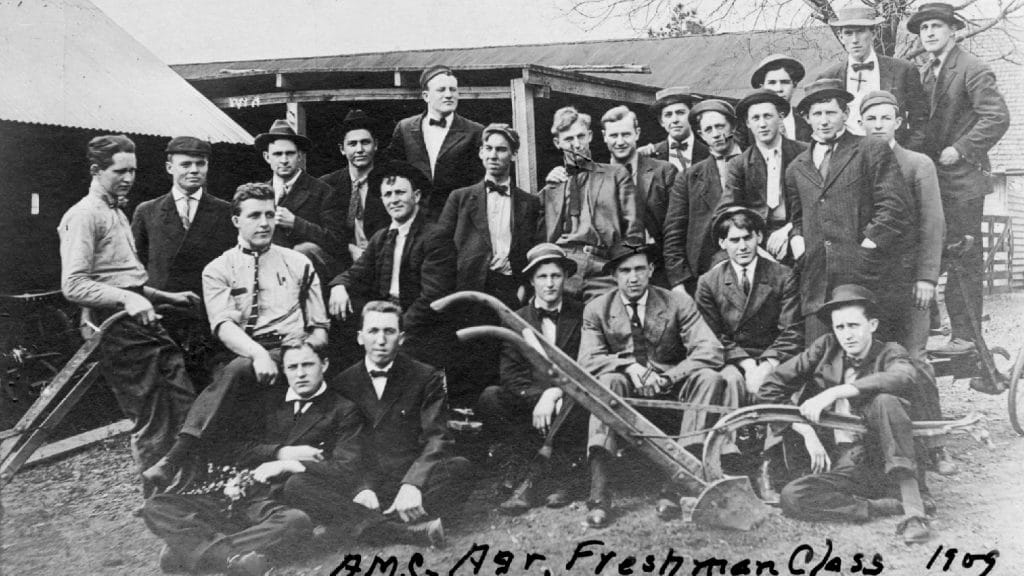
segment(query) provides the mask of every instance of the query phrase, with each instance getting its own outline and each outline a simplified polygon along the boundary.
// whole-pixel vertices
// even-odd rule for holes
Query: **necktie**
[[[747,273],[747,268],[745,265],[741,270],[741,287],[745,295],[749,295],[751,287],[750,280]]]
[[[191,224],[191,220],[190,216],[191,212],[192,204],[195,200],[191,195],[185,195],[185,207],[184,212],[181,216],[182,225],[185,230],[189,229]]]
[[[444,129],[447,125],[447,118],[441,118],[440,120],[436,120],[431,118],[432,119],[428,119],[428,126],[436,126]]]
[[[369,370],[369,374],[371,378],[386,378],[388,373],[387,371],[383,370]]]
[[[926,94],[932,99],[934,92],[937,82],[938,71],[941,65],[941,60],[935,57],[929,64],[925,72],[922,83]]]
[[[852,63],[851,68],[854,72],[859,72],[863,70],[869,71],[874,70],[875,66],[874,60],[870,62],[862,63]]]
[[[260,291],[259,272],[259,263],[261,254],[266,252],[266,250],[258,251],[242,247],[241,249],[243,253],[254,257],[254,277],[252,291],[252,301],[248,318],[244,329],[247,335],[252,336],[258,320],[259,314],[259,295]]]
[[[538,317],[542,320],[546,318],[556,323],[557,323],[559,318],[560,312],[559,310],[550,310],[538,308],[534,308]]]
[[[293,401],[293,405],[294,415],[296,418],[304,413],[304,411],[308,409],[307,406],[311,405],[312,400],[304,400],[300,399]]]
[[[773,169],[782,163],[778,161],[779,151],[777,148],[771,151],[770,158],[766,158],[766,170],[769,174],[769,177],[777,181],[781,176],[780,171],[774,171]],[[767,189],[767,195],[766,202],[769,210],[774,210],[780,203],[781,186],[769,186]]]
[[[835,141],[826,143],[818,142],[817,145],[826,146],[820,165],[818,167],[819,172],[823,180],[823,181],[828,179],[830,161],[835,145]]]
[[[568,181],[566,182],[562,213],[562,223],[561,230],[563,234],[570,234],[575,230],[581,211],[581,196],[579,178],[582,169],[577,166],[566,166],[566,170],[569,175]]]
[[[363,213],[362,190],[366,183],[366,176],[352,182],[352,187],[348,211],[348,225],[353,228],[356,220],[363,221]]]
[[[643,325],[640,319],[638,311],[639,302],[633,301],[628,303],[632,310],[631,319],[631,329],[635,361],[639,364],[646,366],[648,361],[646,341],[643,331]]]
[[[388,231],[384,245],[379,259],[380,273],[379,291],[380,295],[386,299],[390,299],[390,290],[393,271],[394,259],[394,255],[398,233],[398,228],[393,228]]]
[[[486,191],[491,192],[495,192],[500,195],[509,196],[509,189],[507,185],[501,185],[494,182],[490,180],[485,180],[485,187]]]

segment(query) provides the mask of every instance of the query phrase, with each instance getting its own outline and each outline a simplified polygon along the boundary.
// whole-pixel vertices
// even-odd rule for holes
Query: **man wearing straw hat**
[[[657,92],[655,101],[651,108],[668,137],[656,144],[652,143],[639,148],[638,152],[642,155],[648,155],[655,159],[671,162],[681,174],[692,165],[703,160],[709,154],[707,146],[693,134],[689,120],[690,110],[701,99],[685,86],[666,88]]]

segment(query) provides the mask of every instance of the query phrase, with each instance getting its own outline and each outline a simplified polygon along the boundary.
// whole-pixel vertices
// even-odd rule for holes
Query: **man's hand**
[[[650,156],[655,152],[655,146],[652,142],[643,146],[637,148],[637,153],[641,156]]]
[[[275,219],[277,227],[278,226],[289,229],[293,227],[295,223],[295,215],[288,209],[284,207],[278,206],[276,210]]]
[[[331,288],[329,303],[329,310],[330,314],[344,320],[353,312],[352,304],[346,288],[342,285],[337,285]]]
[[[351,258],[353,262],[358,260],[362,255],[365,250],[353,244],[348,244],[347,248],[349,252]]]
[[[202,299],[195,293],[191,291],[186,291],[184,292],[174,292],[166,293],[166,302],[173,306],[183,308],[189,308],[198,307]]]
[[[950,166],[958,162],[962,158],[958,150],[952,146],[947,146],[941,153],[938,162],[944,166]]]
[[[263,483],[268,483],[273,479],[283,474],[292,474],[304,472],[305,468],[302,463],[296,460],[274,460],[259,465],[253,472],[253,476],[256,481]]]
[[[278,374],[278,368],[276,363],[265,349],[260,347],[258,352],[252,357],[252,364],[258,382],[264,385],[268,385],[273,383]]]
[[[915,305],[918,309],[923,310],[928,309],[936,294],[936,286],[932,282],[924,280],[918,280],[915,284],[913,293],[914,297]]]
[[[862,248],[869,249],[873,249],[877,248],[877,244],[869,238],[865,237],[862,241],[860,245]]]
[[[555,416],[560,410],[562,403],[562,397],[563,393],[561,389],[557,387],[551,387],[544,391],[535,406],[533,410],[532,422],[535,429],[539,430],[542,434],[547,434],[549,428]]]
[[[422,496],[419,488],[410,484],[402,484],[394,501],[388,509],[384,511],[385,515],[397,512],[403,522],[411,522],[423,517],[427,514],[422,505]]]
[[[812,473],[820,473],[829,471],[831,466],[831,461],[825,449],[813,428],[809,425],[801,423],[797,423],[792,425],[793,430],[803,435],[805,446],[811,459]]]
[[[357,494],[353,499],[353,502],[370,510],[379,510],[380,506],[376,493],[372,490],[368,489],[364,489]]]
[[[134,292],[126,291],[124,301],[124,307],[127,312],[135,321],[144,326],[148,326],[158,321],[159,317],[156,312],[151,301],[145,297]]]
[[[799,259],[805,252],[805,241],[802,235],[797,235],[790,238],[790,247],[793,254],[794,260]]]
[[[781,261],[784,257],[789,245],[789,232],[793,225],[788,222],[785,226],[774,232],[769,236],[766,245],[767,251],[776,259]]]
[[[833,393],[834,388],[829,388],[800,404],[800,412],[803,417],[813,423],[817,424],[820,420],[821,413],[835,402],[836,399]]]
[[[775,364],[770,360],[765,360],[757,365],[755,368],[746,372],[746,389],[751,395],[756,396],[767,377],[774,369]]]
[[[629,377],[634,388],[639,396],[644,397],[653,397],[660,393],[662,384],[660,376],[653,371],[639,364],[635,363],[627,367],[626,372]]]
[[[569,179],[567,172],[563,166],[557,166],[548,173],[545,179],[546,184],[557,185],[563,183]]]
[[[730,387],[745,387],[745,380],[743,372],[735,365],[731,364],[727,364],[724,368],[721,369],[720,374]]]
[[[275,455],[276,460],[285,460],[308,461],[320,462],[324,460],[323,451],[322,449],[307,445],[301,445],[297,446],[284,446],[278,449]]]

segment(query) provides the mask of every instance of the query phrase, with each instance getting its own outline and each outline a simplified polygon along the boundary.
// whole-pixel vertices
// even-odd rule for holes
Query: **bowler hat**
[[[379,140],[384,136],[383,132],[385,121],[369,115],[364,111],[360,109],[350,109],[343,120],[340,125],[340,139],[343,140],[346,134],[353,130],[364,129],[370,132],[375,139]]]
[[[693,133],[700,133],[700,127],[699,123],[700,117],[703,113],[711,111],[718,112],[729,118],[735,128],[737,118],[735,110],[727,101],[716,99],[708,99],[700,102],[691,109],[688,118]]]
[[[965,21],[961,17],[956,14],[953,6],[949,4],[938,2],[933,3],[926,3],[919,6],[918,10],[915,14],[911,15],[906,24],[908,31],[914,34],[919,34],[921,25],[924,21],[935,19],[944,21],[948,24],[955,30],[963,29],[966,25]]]
[[[798,84],[805,76],[805,70],[803,66],[799,61],[792,57],[784,54],[772,54],[762,60],[754,70],[751,76],[751,87],[756,88],[763,86],[768,66],[775,64],[772,68],[775,69],[780,65],[787,70],[794,85]]]
[[[755,231],[764,233],[765,229],[765,220],[759,213],[752,209],[738,204],[730,204],[724,206],[719,209],[714,218],[710,229],[712,236],[718,237],[718,229],[722,222],[729,218],[739,214],[744,214],[754,222]]]
[[[785,117],[790,113],[791,108],[789,102],[784,98],[775,92],[767,89],[758,89],[744,96],[736,105],[735,110],[737,118],[744,122],[746,121],[747,112],[750,107],[756,104],[765,103],[770,103],[775,104],[779,112],[780,116]]]
[[[876,305],[877,301],[874,293],[869,289],[857,284],[844,284],[834,288],[831,293],[831,298],[820,307],[817,313],[820,318],[827,319],[833,310],[849,304],[860,304],[872,307]]]
[[[844,89],[842,81],[834,78],[819,78],[806,87],[804,98],[796,105],[796,111],[801,114],[806,114],[811,104],[818,102],[835,98],[848,104],[854,99],[853,95]]]
[[[604,274],[613,274],[618,265],[625,259],[638,254],[643,254],[647,256],[650,263],[652,256],[652,245],[644,243],[640,237],[629,237],[611,248],[607,261],[603,268]]]
[[[655,101],[651,106],[651,110],[656,116],[660,116],[662,110],[666,107],[674,104],[683,103],[692,108],[695,104],[701,100],[701,97],[692,93],[689,86],[676,86],[662,89],[656,92],[655,97]]]
[[[529,278],[536,267],[549,262],[556,262],[562,266],[566,276],[571,276],[576,273],[577,267],[576,262],[569,258],[562,248],[552,243],[542,243],[535,246],[528,251],[527,256],[528,262],[521,272],[525,277]]]
[[[435,65],[425,69],[420,75],[419,82],[421,89],[426,90],[430,80],[435,77],[442,74],[452,75],[453,71],[449,67],[442,65]]]
[[[485,142],[488,137],[494,133],[502,134],[507,139],[512,152],[517,152],[520,147],[520,138],[517,132],[511,126],[506,123],[491,123],[484,128],[481,134],[481,143]]]
[[[899,109],[899,105],[895,96],[890,92],[882,90],[876,90],[868,93],[864,96],[860,104],[859,110],[862,116],[866,110],[875,105],[882,104],[890,104]]]
[[[835,18],[828,20],[829,26],[838,28],[847,26],[856,27],[873,27],[885,21],[885,18],[879,16],[874,8],[861,4],[835,9]]]
[[[195,156],[210,157],[212,151],[211,144],[204,140],[189,136],[179,136],[170,140],[165,150],[165,154],[185,154]]]
[[[283,119],[277,119],[273,123],[268,132],[259,134],[255,139],[254,146],[259,151],[264,151],[270,143],[279,139],[285,139],[293,141],[300,151],[307,151],[311,145],[311,140],[303,135],[297,134],[287,121]]]

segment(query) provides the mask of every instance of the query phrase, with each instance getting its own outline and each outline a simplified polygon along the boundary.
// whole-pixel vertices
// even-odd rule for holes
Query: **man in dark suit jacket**
[[[959,270],[950,269],[947,285],[955,288],[946,291],[945,302],[950,317],[951,339],[942,349],[948,352],[964,352],[974,349],[973,335],[968,310],[979,320],[982,316],[983,250],[980,240],[985,196],[993,191],[988,152],[1008,130],[1010,119],[1006,103],[998,90],[995,76],[990,67],[956,45],[955,31],[965,26],[948,3],[924,3],[906,24],[910,33],[919,34],[923,46],[933,59],[922,71],[926,102],[930,102],[930,115],[926,129],[928,147],[924,150],[936,163],[949,241],[954,244],[968,234],[976,238],[973,247],[959,259]],[[968,292],[965,298],[957,288],[962,280],[966,281]]]
[[[440,544],[444,538],[440,517],[453,511],[471,490],[470,461],[453,454],[454,441],[447,430],[448,410],[443,373],[400,353],[402,338],[402,311],[397,305],[384,301],[371,301],[363,308],[359,341],[366,351],[365,359],[347,369],[332,380],[331,387],[354,402],[366,425],[359,474],[355,482],[333,484],[321,478],[299,477],[286,488],[290,500],[299,506],[311,510],[314,517],[349,520],[338,512],[352,510],[352,502],[364,508],[358,519],[356,535],[366,539],[381,541],[399,539],[398,534],[410,535],[391,514],[395,514],[404,523],[419,523],[420,529],[431,543]],[[434,516],[433,521],[424,525],[422,519]]]
[[[451,191],[478,182],[483,174],[476,156],[483,125],[456,114],[459,99],[458,81],[451,69],[445,66],[435,65],[424,70],[420,77],[420,88],[428,109],[423,113],[403,119],[396,125],[387,153],[393,159],[408,162],[421,171],[431,184],[431,189],[425,192],[425,205],[428,217],[432,222],[439,216]]]
[[[751,87],[757,89],[765,88],[779,95],[789,108],[796,87],[805,75],[805,69],[799,61],[785,54],[773,54],[762,60],[753,71],[751,77]],[[784,117],[782,132],[787,139],[805,143],[810,142],[812,130],[806,121],[799,114],[789,114]]]
[[[925,129],[928,119],[927,97],[924,93],[918,72],[911,62],[877,54],[874,49],[875,27],[886,21],[871,7],[858,5],[836,10],[836,18],[829,21],[829,25],[837,30],[837,35],[848,55],[848,60],[829,67],[819,77],[839,80],[843,88],[854,96],[847,122],[847,129],[856,135],[865,135],[860,123],[859,105],[864,96],[871,91],[884,90],[894,94],[902,110],[906,112],[907,120],[897,133],[897,141],[906,148],[922,152],[926,146],[926,136]]]
[[[846,110],[853,97],[835,79],[819,79],[810,85],[797,108],[798,113],[805,115],[814,130],[814,144],[791,163],[786,173],[787,208],[793,223],[791,246],[795,257],[804,259],[799,264],[802,312],[805,318],[805,341],[810,342],[829,331],[829,327],[816,314],[832,288],[840,284],[855,283],[875,289],[883,312],[896,303],[897,294],[890,289],[898,275],[900,239],[912,229],[912,216],[908,212],[909,196],[892,151],[886,143],[857,136],[846,131]],[[892,330],[891,323],[884,322],[883,330]]]
[[[667,134],[666,139],[640,147],[638,151],[641,156],[649,156],[655,159],[670,162],[681,174],[693,165],[707,158],[709,154],[708,146],[692,132],[689,120],[690,111],[700,98],[691,91],[689,87],[681,86],[666,88],[657,92],[655,101],[651,108],[652,113],[657,117],[660,124]]]
[[[668,212],[666,217],[664,254],[668,279],[673,289],[684,290],[688,294],[694,294],[698,277],[710,268],[718,248],[710,234],[710,224],[723,192],[728,162],[741,152],[733,137],[736,124],[735,110],[723,100],[704,100],[695,107],[690,115],[691,129],[707,142],[712,155],[693,166],[675,180],[670,193]]]

